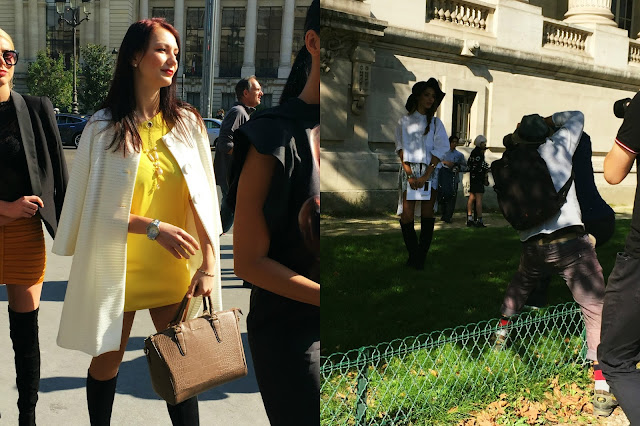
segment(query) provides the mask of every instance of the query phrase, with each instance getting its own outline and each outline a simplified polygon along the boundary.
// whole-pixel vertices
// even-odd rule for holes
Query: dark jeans
[[[222,196],[220,211],[220,215],[222,224],[222,232],[225,233],[229,231],[233,224],[234,220],[234,212],[232,208],[228,204],[228,196],[227,198],[228,191],[228,187],[225,185],[220,185]]]
[[[254,324],[248,317],[248,338],[257,381],[263,402],[271,425],[294,425],[309,426],[320,425],[320,412],[319,404],[320,396],[320,345],[319,326],[306,324],[306,321],[292,318],[285,324]]]
[[[457,187],[456,191],[453,197],[446,199],[442,199],[440,202],[442,206],[442,220],[449,222],[451,221],[455,208],[457,197]]]
[[[575,300],[580,306],[585,320],[588,350],[587,358],[595,361],[597,347],[600,342],[600,333],[603,301],[605,289],[603,274],[594,249],[586,235],[565,242],[539,245],[532,242],[522,242],[522,251],[518,270],[506,290],[501,312],[504,316],[511,316],[520,312],[529,295],[540,281],[548,280],[552,274],[557,274],[563,277]]]
[[[632,425],[640,425],[640,357],[640,260],[630,256],[626,253],[618,253],[615,265],[609,277],[605,295],[602,322],[602,339],[598,349],[598,357],[605,377],[628,419]]]

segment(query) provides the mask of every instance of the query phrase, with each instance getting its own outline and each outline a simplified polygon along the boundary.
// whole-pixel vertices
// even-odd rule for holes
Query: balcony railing
[[[592,33],[592,32],[576,28],[560,21],[544,18],[543,35],[543,39],[542,43],[543,47],[552,46],[586,52],[585,48],[587,39]]]
[[[493,12],[494,8],[481,2],[471,1],[432,0],[431,0],[427,4],[427,17],[433,20],[450,23],[482,30],[487,31],[487,21],[489,14]]]
[[[629,63],[638,64],[640,64],[640,42],[630,41],[629,46],[629,58],[628,56]]]

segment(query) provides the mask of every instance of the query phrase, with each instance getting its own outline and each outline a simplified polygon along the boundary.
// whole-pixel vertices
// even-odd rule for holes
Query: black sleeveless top
[[[19,125],[14,104],[11,99],[7,101],[0,103],[0,200],[5,201],[14,201],[24,195],[32,195],[32,191],[26,157],[21,137]]]
[[[270,236],[269,257],[298,273],[316,282],[320,281],[319,238],[319,165],[318,152],[311,146],[309,135],[312,129],[320,123],[320,105],[308,105],[296,97],[280,106],[254,114],[250,120],[235,132],[234,162],[237,154],[246,150],[237,151],[239,142],[247,149],[250,143],[262,154],[274,156],[278,161],[263,209]],[[309,324],[319,323],[319,307],[295,301],[253,286],[248,322],[257,326],[274,321],[306,318]]]

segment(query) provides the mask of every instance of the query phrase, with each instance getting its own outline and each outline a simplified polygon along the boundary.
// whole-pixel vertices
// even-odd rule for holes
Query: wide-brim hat
[[[428,88],[433,88],[435,95],[435,99],[434,103],[432,107],[435,111],[438,108],[446,94],[441,90],[438,80],[432,77],[427,80],[426,82],[424,81],[417,82],[412,88],[412,94],[416,96],[420,95]]]
[[[522,117],[520,124],[513,133],[512,136],[513,143],[520,144],[540,144],[545,142],[547,138],[553,134],[553,129],[551,129],[540,115],[536,114],[530,114]]]

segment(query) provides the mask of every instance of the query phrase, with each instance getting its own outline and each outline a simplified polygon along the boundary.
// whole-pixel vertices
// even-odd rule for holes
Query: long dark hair
[[[311,54],[308,51],[304,43],[297,54],[279,101],[279,105],[285,103],[288,99],[299,96],[307,82],[308,76],[311,70],[312,60]],[[306,36],[307,31],[312,30],[319,34],[320,28],[320,7],[319,0],[314,0],[308,9],[305,22],[304,33]]]
[[[136,104],[135,96],[133,59],[136,54],[145,53],[148,48],[151,35],[155,29],[162,28],[170,32],[175,38],[178,46],[180,46],[180,39],[178,31],[163,18],[152,18],[136,22],[130,26],[122,41],[119,51],[113,79],[107,96],[101,107],[109,110],[111,115],[110,121],[114,129],[114,139],[106,149],[114,148],[114,152],[122,149],[126,155],[127,140],[131,140],[134,150],[139,153],[143,144],[138,131],[135,112]],[[186,136],[187,130],[183,122],[185,110],[193,113],[204,130],[203,120],[195,108],[177,98],[177,72],[172,79],[171,85],[160,89],[159,102],[159,108],[165,121],[172,126],[176,126],[179,133]],[[179,65],[180,54],[175,58]]]
[[[426,81],[419,81],[413,85],[412,92],[406,100],[405,107],[409,114],[413,114],[417,110],[418,104],[418,99],[427,89],[431,87],[433,89]],[[434,102],[431,108],[426,111],[427,125],[424,134],[428,133],[430,129],[430,125],[433,118],[438,107],[440,103]]]

